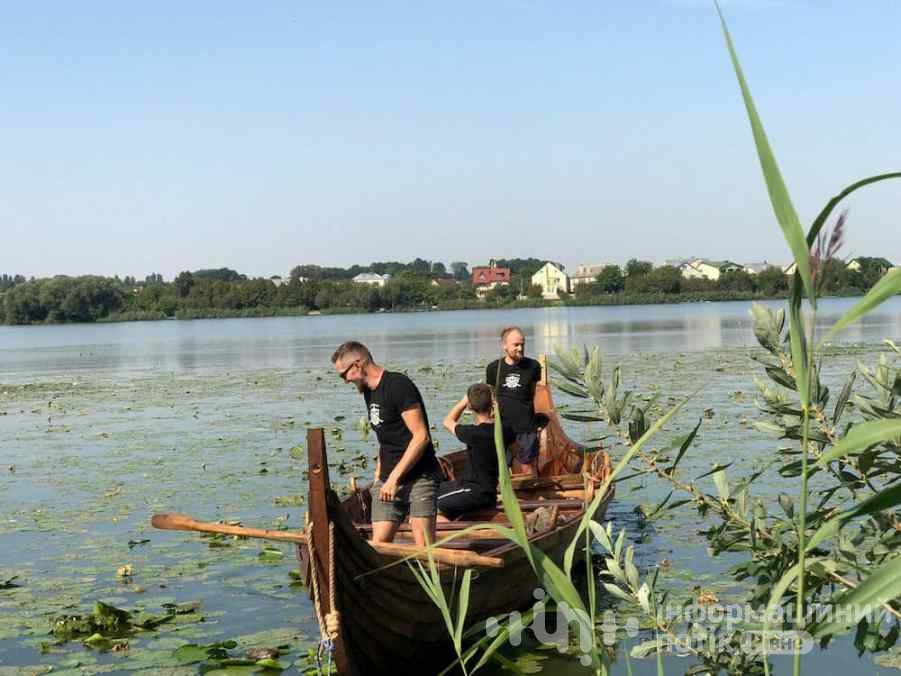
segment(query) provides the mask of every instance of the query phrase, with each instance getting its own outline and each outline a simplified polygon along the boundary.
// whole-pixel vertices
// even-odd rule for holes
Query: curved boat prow
[[[540,447],[538,466],[538,477],[545,477],[580,472],[587,460],[584,446],[570,439],[565,432],[556,410],[548,381],[548,360],[546,355],[541,355],[537,358],[542,367],[542,380],[536,386],[534,397],[534,410],[541,423],[539,427]]]

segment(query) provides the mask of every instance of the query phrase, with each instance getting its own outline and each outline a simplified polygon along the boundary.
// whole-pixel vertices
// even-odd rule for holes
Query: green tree
[[[755,286],[753,276],[744,270],[736,270],[722,273],[718,281],[719,288],[723,290],[749,292],[753,291]]]
[[[586,298],[600,294],[600,288],[598,282],[585,282],[574,285],[574,295],[578,298]]]
[[[543,292],[542,286],[535,284],[530,284],[527,289],[526,292],[527,297],[533,299],[541,299]]]
[[[195,282],[194,278],[191,272],[187,271],[183,271],[175,278],[174,282],[176,289],[177,296],[180,298],[184,298],[188,296]]]
[[[46,309],[41,303],[39,297],[39,282],[32,281],[15,286],[3,294],[5,322],[9,324],[27,324],[46,320],[47,313]]]
[[[640,260],[633,258],[626,263],[625,275],[629,277],[635,277],[647,274],[651,272],[653,268],[653,264],[650,262]]]
[[[197,270],[192,273],[195,280],[207,279],[208,280],[216,280],[228,282],[242,281],[247,279],[246,275],[241,274],[230,268],[225,267],[217,269],[209,269]]]
[[[892,267],[892,263],[885,258],[859,257],[853,261],[857,264],[856,269],[848,271],[848,281],[851,286],[861,291],[866,291],[873,287],[885,273],[888,269]]]
[[[821,291],[825,293],[835,293],[843,291],[849,287],[849,272],[843,261],[837,258],[830,258],[822,263],[822,268],[818,275],[818,281]]]
[[[608,265],[601,270],[596,277],[596,288],[602,293],[617,293],[625,290],[625,279],[621,268],[617,265]]]
[[[454,278],[458,281],[470,280],[471,276],[466,262],[457,261],[451,263],[451,268]]]
[[[636,293],[657,293],[674,294],[680,292],[682,279],[680,270],[673,266],[661,266],[646,273],[634,276],[630,275],[626,278],[626,291]]]
[[[788,278],[780,267],[774,266],[769,266],[755,276],[755,285],[758,291],[768,296],[777,295],[788,291]]]

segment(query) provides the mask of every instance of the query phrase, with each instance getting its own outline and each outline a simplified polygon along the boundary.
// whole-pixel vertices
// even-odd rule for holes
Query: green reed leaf
[[[499,474],[499,483],[503,508],[515,534],[514,542],[524,549],[534,568],[534,563],[531,553],[531,548],[528,544],[528,536],[525,521],[511,481],[509,472],[502,470]],[[494,425],[494,438],[497,457],[498,467],[503,468],[507,467],[503,430],[500,410],[496,400],[493,405],[495,418]]]
[[[808,354],[807,343],[804,331],[803,316],[801,306],[802,299],[801,294],[801,286],[798,282],[798,275],[796,272],[792,288],[789,309],[789,319],[790,327],[789,332],[792,363],[795,373],[795,381],[802,409],[806,409],[810,402],[810,382],[808,364]]]
[[[723,32],[747,112],[759,159],[771,202],[777,219],[787,242],[792,251],[801,279],[812,307],[816,307],[816,302],[809,263],[809,250],[801,225],[778,166],[746,81],[730,34],[718,2],[716,8],[720,18]]]
[[[824,337],[822,342],[824,342],[893,296],[901,293],[901,269],[895,268],[887,272],[870,290],[866,295],[831,327]]]
[[[857,190],[868,185],[885,180],[897,178],[901,178],[901,172],[892,172],[873,176],[860,180],[847,187],[831,199],[816,218],[813,223],[807,235],[807,244],[811,248],[829,216],[838,204],[846,197]]]
[[[698,422],[691,432],[680,440],[678,438],[676,443],[681,442],[680,447],[676,457],[671,466],[667,468],[667,472],[672,475],[684,455],[693,442],[702,423],[703,418],[699,418]]]
[[[859,608],[865,612],[868,608],[875,610],[875,607],[901,596],[901,556],[896,556],[888,561],[864,580],[856,587],[840,595],[833,606],[844,610]],[[816,638],[841,633],[858,622],[851,612],[835,613],[832,618],[810,625],[807,630]]]
[[[823,523],[807,542],[806,549],[809,551],[823,541],[836,535],[841,528],[851,519],[887,510],[901,504],[901,483],[897,483],[873,495],[864,501],[832,517]]]
[[[874,420],[856,424],[850,430],[847,435],[819,458],[818,463],[823,466],[847,455],[856,455],[863,452],[875,444],[901,437],[901,419],[890,419],[886,420]]]
[[[852,371],[851,375],[842,390],[836,402],[832,418],[832,424],[837,426],[852,391],[853,385],[856,379],[856,371]]]
[[[462,644],[462,635],[465,623],[470,597],[470,588],[473,569],[465,569],[458,596],[457,620],[455,630],[454,641],[459,653],[459,648]]]

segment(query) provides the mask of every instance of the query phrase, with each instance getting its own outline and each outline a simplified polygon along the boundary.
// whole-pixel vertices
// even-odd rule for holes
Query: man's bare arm
[[[461,400],[457,402],[447,415],[443,421],[443,426],[453,435],[460,418],[468,405],[468,399],[465,395]]]
[[[385,501],[390,501],[394,499],[397,489],[397,485],[406,474],[420,459],[430,439],[429,433],[421,407],[417,405],[403,412],[401,416],[412,435],[411,439],[399,462],[381,487],[380,498]]]

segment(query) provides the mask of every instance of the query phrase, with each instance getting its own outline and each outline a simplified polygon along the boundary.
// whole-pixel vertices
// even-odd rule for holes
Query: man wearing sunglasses
[[[437,489],[441,475],[430,436],[428,419],[422,396],[413,382],[404,374],[390,371],[375,363],[367,346],[355,341],[349,341],[339,346],[332,356],[331,361],[339,377],[346,382],[354,384],[365,400],[370,426],[374,430],[380,446],[375,481],[371,489],[372,501],[373,542],[392,542],[399,526],[408,516],[415,541],[419,545],[435,541],[436,503]]]

